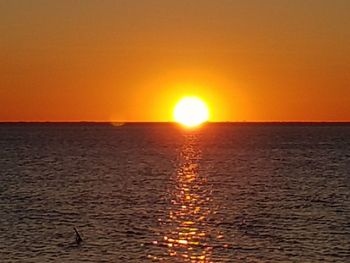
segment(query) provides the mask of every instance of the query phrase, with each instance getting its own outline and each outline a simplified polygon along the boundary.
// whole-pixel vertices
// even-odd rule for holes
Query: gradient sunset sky
[[[39,0],[0,0],[0,121],[172,121],[172,111],[176,102],[185,95],[196,95],[204,99],[210,107],[211,121],[350,121],[350,0],[247,0],[243,1],[215,0],[59,0],[55,1]]]

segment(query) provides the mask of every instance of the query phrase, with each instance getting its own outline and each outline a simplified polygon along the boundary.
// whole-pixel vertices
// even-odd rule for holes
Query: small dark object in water
[[[75,239],[77,244],[79,245],[83,240],[82,239],[76,228],[74,226],[74,230],[76,234],[76,235]]]

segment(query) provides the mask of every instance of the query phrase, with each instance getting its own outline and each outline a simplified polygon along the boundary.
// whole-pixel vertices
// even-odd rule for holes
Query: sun
[[[185,97],[180,100],[176,105],[174,109],[174,117],[175,121],[185,126],[190,127],[194,127],[199,125],[209,120],[209,111],[207,106],[204,101],[197,97],[191,97]]]

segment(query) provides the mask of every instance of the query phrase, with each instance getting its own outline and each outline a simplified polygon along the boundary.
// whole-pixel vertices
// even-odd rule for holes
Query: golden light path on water
[[[154,241],[154,244],[166,248],[166,255],[160,256],[149,256],[155,260],[170,262],[196,262],[200,263],[211,262],[213,247],[211,244],[212,238],[219,239],[223,237],[209,222],[210,218],[215,212],[214,206],[212,202],[212,193],[210,185],[208,185],[207,178],[201,175],[200,170],[199,162],[201,158],[201,152],[196,143],[197,138],[195,134],[189,133],[179,155],[179,165],[173,178],[174,182],[174,186],[169,191],[170,201],[168,214],[166,220],[160,220],[161,227],[160,240]]]

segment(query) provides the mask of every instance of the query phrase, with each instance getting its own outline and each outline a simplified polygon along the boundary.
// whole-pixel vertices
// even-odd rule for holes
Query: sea
[[[132,263],[157,262],[350,262],[350,125],[338,123],[209,123],[195,129],[188,129],[169,123],[2,123],[0,127],[0,262],[128,262]],[[78,232],[83,242],[77,242],[74,227]]]

